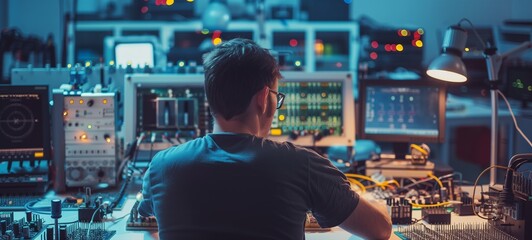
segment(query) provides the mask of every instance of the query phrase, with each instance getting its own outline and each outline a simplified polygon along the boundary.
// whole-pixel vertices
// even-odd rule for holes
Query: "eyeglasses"
[[[277,100],[277,104],[276,109],[280,109],[282,106],[285,98],[285,94],[269,89],[269,92],[276,94]]]

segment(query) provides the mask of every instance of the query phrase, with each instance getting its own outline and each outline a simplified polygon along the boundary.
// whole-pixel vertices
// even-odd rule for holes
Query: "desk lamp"
[[[520,53],[527,49],[532,48],[532,43],[529,41],[525,42],[510,50],[502,54],[498,54],[496,48],[488,46],[484,46],[484,43],[474,28],[470,21],[466,19],[462,19],[457,25],[451,26],[447,29],[442,46],[442,54],[432,61],[426,72],[431,77],[441,80],[451,82],[465,82],[467,79],[467,73],[466,68],[461,58],[462,50],[464,50],[467,38],[467,31],[460,27],[461,21],[467,21],[472,27],[473,31],[478,39],[484,47],[484,57],[486,61],[487,69],[488,73],[491,98],[491,104],[492,110],[491,119],[490,166],[497,165],[498,147],[498,118],[498,90],[499,78],[498,80],[499,71],[503,61],[510,56]],[[494,185],[496,180],[496,169],[492,168],[490,172],[490,185]]]

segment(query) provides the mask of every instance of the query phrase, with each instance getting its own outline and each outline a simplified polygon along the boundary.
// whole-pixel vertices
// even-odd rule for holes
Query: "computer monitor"
[[[124,87],[124,115],[123,132],[126,144],[135,140],[137,136],[144,134],[155,134],[160,137],[164,134],[170,134],[172,138],[178,132],[200,136],[212,131],[212,119],[209,112],[204,90],[204,78],[203,74],[189,74],[185,75],[165,74],[134,74],[127,77]]]
[[[0,89],[0,161],[7,160],[50,160],[50,155],[49,93],[47,86],[2,86]]]
[[[375,141],[395,143],[394,149],[397,157],[403,156],[408,150],[408,143],[434,143],[443,142],[445,129],[445,117],[446,89],[444,86],[429,80],[362,80],[360,83],[360,126],[359,137],[363,139],[370,139]]]
[[[278,91],[285,94],[285,100],[283,105],[280,109],[276,111],[270,132],[270,138],[279,141],[289,141],[302,146],[330,146],[335,145],[354,146],[355,138],[355,120],[352,81],[351,73],[345,72],[281,72],[283,78],[279,83]]]
[[[134,67],[140,66],[141,67],[148,66],[153,69],[154,65],[154,47],[152,43],[146,42],[117,42],[114,47],[115,61],[115,65],[126,67],[124,66],[130,65]]]

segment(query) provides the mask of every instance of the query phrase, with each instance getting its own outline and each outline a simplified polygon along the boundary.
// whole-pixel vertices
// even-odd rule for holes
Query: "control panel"
[[[103,183],[108,184],[112,186],[116,184],[116,159],[117,151],[115,115],[115,93],[70,93],[64,94],[63,103],[64,108],[63,113],[65,164],[65,169],[66,187],[92,186]]]

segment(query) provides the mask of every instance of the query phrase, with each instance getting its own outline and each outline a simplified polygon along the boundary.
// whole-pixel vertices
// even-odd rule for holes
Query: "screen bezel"
[[[376,80],[361,80],[359,86],[359,100],[360,110],[358,115],[360,116],[359,121],[359,137],[362,139],[368,139],[376,141],[402,143],[417,143],[421,142],[430,143],[443,143],[445,136],[445,125],[446,103],[446,86],[443,84],[428,80],[401,80],[380,79]],[[366,122],[366,107],[367,87],[438,87],[438,118],[439,122],[438,127],[438,135],[436,136],[402,135],[392,134],[371,134],[365,132]]]

